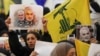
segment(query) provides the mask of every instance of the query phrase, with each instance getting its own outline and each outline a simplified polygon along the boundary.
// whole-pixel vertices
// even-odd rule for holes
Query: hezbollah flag
[[[51,35],[53,42],[58,42],[58,41],[67,39],[67,35],[72,33],[72,32],[75,27],[75,25],[79,24],[86,25],[91,25],[91,23],[89,11],[89,1],[87,0],[64,0],[66,1],[57,8],[51,12],[44,16],[44,17],[48,19],[48,25],[47,23],[48,30]]]
[[[21,0],[3,0],[3,2],[5,14],[8,14],[10,7],[11,4],[21,4]]]
[[[75,44],[76,48],[77,56],[88,56],[88,53],[90,45],[86,43],[82,42],[79,40],[75,39]]]

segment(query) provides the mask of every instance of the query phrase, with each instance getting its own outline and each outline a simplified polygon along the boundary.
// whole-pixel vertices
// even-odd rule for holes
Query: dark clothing
[[[50,34],[48,32],[44,32],[44,33],[41,39],[43,41],[52,42],[52,40]]]
[[[97,12],[100,13],[100,7],[98,3],[94,1],[90,1],[90,4],[93,9]]]
[[[8,29],[5,23],[1,18],[0,20],[0,33],[5,30],[6,31],[8,31]]]
[[[23,35],[21,34],[27,33],[27,30],[16,30],[16,33],[19,35]]]
[[[6,18],[6,15],[3,13],[0,13],[0,17],[4,22]]]
[[[96,28],[96,35],[97,33],[96,38],[99,42],[100,40],[100,25],[97,21],[95,24]]]
[[[27,30],[20,30],[20,34],[27,33]]]
[[[13,31],[11,32],[9,32],[9,42],[11,50],[16,56],[29,56],[34,49],[31,49],[27,47],[27,42],[25,47],[22,46],[18,39],[18,38],[17,34]],[[41,40],[51,42],[52,42],[51,37],[48,33],[44,33],[43,38],[39,40]],[[40,35],[39,35],[35,33],[34,33],[39,41],[38,37],[40,37]],[[26,42],[26,41],[25,40],[25,42]]]
[[[0,48],[0,53],[1,53],[7,56],[10,56],[10,52],[2,48]],[[0,54],[0,56],[1,56],[1,55]]]
[[[13,31],[11,32],[9,32],[9,42],[11,50],[16,56],[29,56],[34,49],[29,49],[27,46],[23,47],[19,41],[18,38],[17,34]]]

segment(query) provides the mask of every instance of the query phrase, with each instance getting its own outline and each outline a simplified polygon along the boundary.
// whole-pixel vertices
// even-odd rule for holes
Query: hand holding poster
[[[57,44],[58,43],[52,43],[40,41],[37,41],[35,46],[35,50],[38,54],[38,56],[50,56],[51,53],[54,48]]]
[[[42,29],[42,22],[43,12],[43,8],[41,6],[37,5],[28,5],[14,4],[16,5],[11,5],[10,8],[10,16],[11,20],[10,29],[26,29],[30,28],[38,30],[38,29]],[[16,8],[16,9],[15,10],[15,8]]]

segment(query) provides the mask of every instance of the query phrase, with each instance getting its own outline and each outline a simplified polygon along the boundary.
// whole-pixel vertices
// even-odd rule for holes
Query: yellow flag
[[[48,19],[48,25],[47,23],[48,30],[51,35],[53,42],[56,42],[67,39],[67,35],[72,33],[72,32],[75,27],[75,25],[79,24],[86,25],[91,25],[91,23],[89,11],[89,1],[87,0],[65,0],[65,2],[63,3],[57,8],[51,12],[44,16],[44,17]]]
[[[11,4],[13,4],[15,3],[11,0],[3,0],[4,4],[4,9],[6,16],[8,13],[10,8],[9,8]]]
[[[2,1],[0,0],[0,12],[1,14],[2,6]]]
[[[82,42],[79,40],[75,39],[75,44],[76,48],[77,56],[88,56],[88,53],[90,45],[86,43]]]

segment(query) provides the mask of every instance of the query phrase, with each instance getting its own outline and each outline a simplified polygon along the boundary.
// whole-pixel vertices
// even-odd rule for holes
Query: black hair
[[[8,33],[8,31],[7,30],[3,30],[0,32],[0,36],[1,36],[5,33],[9,34]]]
[[[98,3],[93,0],[90,0],[90,4],[91,6],[95,11],[100,13],[100,7]]]
[[[44,7],[43,10],[43,15],[45,15],[50,12],[50,9],[48,7]]]
[[[56,8],[62,4],[60,3],[59,3],[55,5],[55,9]]]
[[[39,33],[35,32],[28,32],[26,35],[25,39],[26,39],[28,34],[34,34],[36,36],[37,40],[40,40],[41,36]]]

